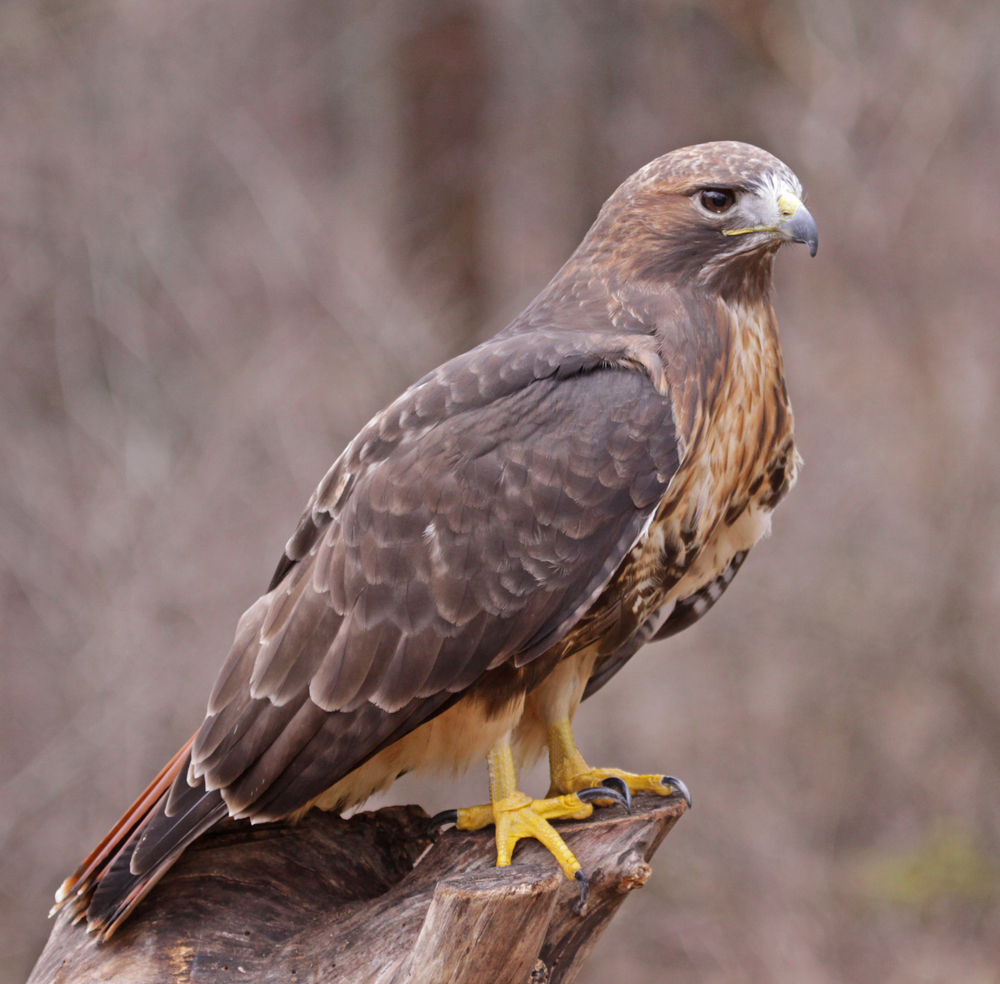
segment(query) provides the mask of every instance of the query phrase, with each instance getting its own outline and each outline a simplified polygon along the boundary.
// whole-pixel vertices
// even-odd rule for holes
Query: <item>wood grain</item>
[[[582,916],[573,911],[579,887],[562,876],[550,855],[534,841],[521,842],[512,867],[496,870],[492,831],[431,833],[426,815],[419,807],[394,807],[345,819],[314,811],[297,825],[281,822],[253,827],[229,820],[197,841],[108,943],[98,945],[85,929],[60,915],[28,984],[116,982],[120,984],[213,984],[225,981],[338,984],[569,984],[628,893],[650,878],[649,860],[687,805],[678,797],[638,796],[632,816],[608,809],[587,821],[560,825],[561,832],[591,878],[590,900]]]

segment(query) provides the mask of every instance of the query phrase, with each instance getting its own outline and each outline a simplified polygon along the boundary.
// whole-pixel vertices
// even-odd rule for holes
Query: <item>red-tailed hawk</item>
[[[491,802],[446,816],[467,830],[495,823],[499,865],[508,864],[518,838],[537,837],[585,891],[587,879],[549,820],[589,815],[595,801],[625,800],[629,791],[687,794],[677,779],[590,767],[575,747],[570,724],[581,700],[598,690],[647,641],[668,637],[696,621],[723,593],[795,478],[797,461],[770,291],[774,256],[783,242],[804,242],[815,255],[818,234],[794,173],[774,156],[744,143],[720,142],[681,149],[655,160],[627,180],[608,200],[578,249],[530,306],[498,335],[423,377],[362,429],[318,485],[266,592],[242,617],[201,726],[57,895],[106,939],[192,840],[227,815],[259,822],[297,816],[313,806],[336,811],[362,802],[407,771],[462,768],[488,758]],[[515,767],[548,749],[552,771],[549,798],[534,801],[517,789]]]

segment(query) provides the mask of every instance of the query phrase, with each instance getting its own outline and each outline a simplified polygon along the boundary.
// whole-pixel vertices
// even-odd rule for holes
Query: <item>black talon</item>
[[[686,786],[682,781],[672,776],[664,776],[660,779],[662,783],[671,786],[683,797],[687,804],[688,808],[692,807],[691,795]]]
[[[587,802],[594,800],[605,799],[610,799],[622,806],[630,813],[631,809],[630,799],[626,799],[617,789],[612,789],[605,785],[601,785],[578,791],[577,795],[582,801]]]
[[[601,784],[605,787],[618,790],[624,798],[626,811],[630,814],[632,811],[632,800],[631,791],[628,785],[622,778],[615,776],[611,776],[604,779]]]
[[[589,892],[589,882],[582,869],[578,869],[574,875],[574,879],[580,883],[580,898],[572,905],[572,911],[577,915],[582,915],[585,913]]]
[[[440,828],[449,824],[457,824],[458,814],[457,808],[440,812],[431,818],[428,822],[428,827],[431,832],[435,832]]]

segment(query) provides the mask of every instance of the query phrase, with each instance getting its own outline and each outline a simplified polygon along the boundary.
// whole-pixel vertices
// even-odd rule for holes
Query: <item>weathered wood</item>
[[[488,981],[498,984],[524,984],[533,969],[549,924],[562,876],[560,871],[542,865],[532,864],[450,878],[437,884],[432,901],[411,954],[398,979],[400,984],[471,984]],[[498,965],[495,945],[488,945],[491,940],[505,943],[511,955],[502,966]]]
[[[521,842],[511,868],[495,869],[492,831],[429,833],[425,813],[417,807],[394,807],[345,819],[314,811],[297,825],[224,823],[195,842],[108,944],[100,944],[61,914],[28,983],[121,984],[248,982],[255,984],[314,982],[318,984],[519,984],[524,981],[569,984],[627,894],[649,879],[649,859],[686,807],[681,797],[638,796],[632,816],[607,808],[585,822],[561,824],[559,829],[591,878],[590,900],[583,915],[574,912],[579,887],[562,876],[550,855],[536,841]]]

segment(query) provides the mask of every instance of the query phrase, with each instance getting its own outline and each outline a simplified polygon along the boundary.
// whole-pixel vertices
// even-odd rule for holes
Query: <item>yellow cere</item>
[[[802,203],[795,194],[783,193],[778,199],[778,207],[782,220],[786,221],[793,216]],[[722,230],[724,235],[730,236],[741,235],[756,232],[777,232],[777,226],[758,226],[731,230]]]
[[[784,219],[790,218],[802,204],[800,200],[795,195],[784,193],[779,197],[778,202],[779,211]]]

